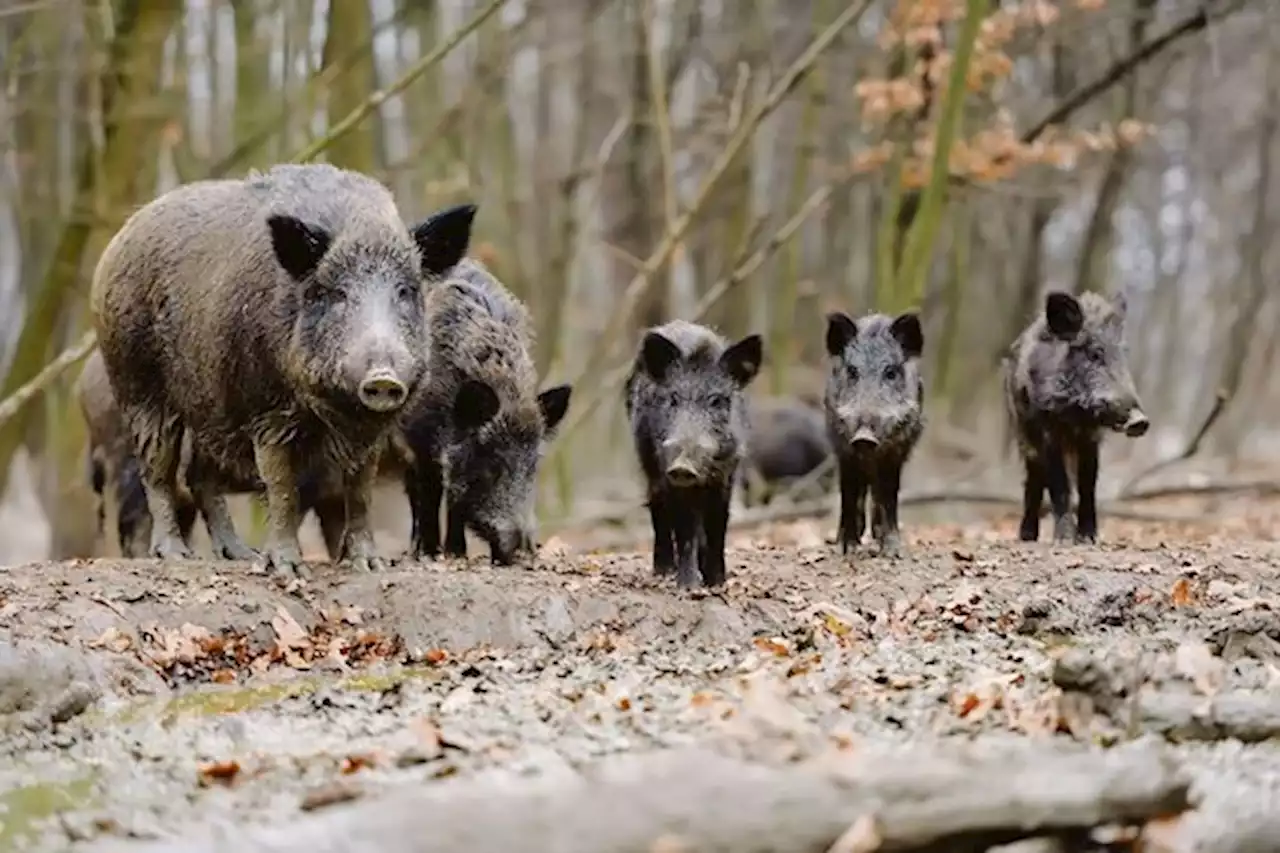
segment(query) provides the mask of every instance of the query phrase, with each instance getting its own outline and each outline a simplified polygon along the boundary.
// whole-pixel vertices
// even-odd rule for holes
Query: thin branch
[[[89,330],[75,344],[63,351],[34,377],[16,390],[0,404],[0,428],[19,413],[25,405],[40,394],[64,372],[87,357],[96,345],[97,341],[95,331]]]
[[[1127,482],[1120,492],[1120,497],[1130,497],[1134,495],[1137,484],[1155,474],[1172,466],[1193,458],[1199,451],[1202,443],[1214,425],[1225,412],[1231,399],[1227,389],[1220,389],[1215,396],[1215,401],[1198,428],[1181,451],[1174,456],[1160,461],[1141,471]]]
[[[864,0],[849,7],[821,33],[796,60],[760,104],[754,108],[721,151],[688,208],[665,234],[657,247],[624,291],[618,306],[599,336],[599,343],[586,361],[587,367],[574,381],[575,387],[590,387],[605,368],[617,343],[624,338],[622,331],[648,288],[653,275],[667,262],[737,157],[747,146],[760,124],[781,105],[807,75],[823,52],[831,45],[845,28],[855,23],[871,5],[871,0]],[[574,408],[561,430],[562,437],[572,433],[591,415],[603,398],[598,393],[588,404]]]
[[[433,51],[410,66],[407,71],[387,87],[372,93],[355,109],[337,123],[323,136],[310,143],[294,156],[293,161],[300,163],[310,161],[352,130],[365,118],[389,98],[401,93],[420,77],[442,62],[456,47],[503,7],[508,0],[492,0],[489,4],[454,32]]]

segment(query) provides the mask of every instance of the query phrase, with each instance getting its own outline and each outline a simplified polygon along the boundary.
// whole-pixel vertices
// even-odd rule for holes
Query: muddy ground
[[[21,565],[0,572],[0,849],[62,850],[181,837],[215,826],[272,824],[379,798],[391,789],[489,773],[534,777],[567,774],[604,756],[699,744],[715,749],[732,742],[762,763],[787,763],[803,753],[1002,737],[1039,749],[1105,749],[1134,740],[1166,742],[1189,776],[1192,811],[1177,824],[1160,823],[1171,849],[1214,849],[1228,828],[1273,812],[1280,792],[1280,710],[1280,557],[1274,504],[1249,498],[1193,521],[1159,522],[1104,518],[1102,545],[1017,544],[1007,514],[951,526],[910,515],[904,523],[909,556],[885,561],[869,546],[846,558],[827,542],[830,522],[801,521],[734,532],[725,591],[682,593],[650,576],[647,551],[596,554],[569,537],[552,539],[531,568],[494,568],[482,560],[405,565],[381,574],[357,575],[320,563],[307,584],[284,590],[246,564],[102,560]]]

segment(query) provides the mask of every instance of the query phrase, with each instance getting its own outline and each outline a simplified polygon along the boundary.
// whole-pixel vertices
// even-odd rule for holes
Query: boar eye
[[[901,378],[902,373],[901,368],[897,365],[890,365],[884,368],[883,374],[884,380],[888,382],[895,382]]]
[[[410,302],[415,301],[418,297],[419,293],[418,289],[414,284],[407,282],[402,282],[397,289],[397,296],[401,301]]]
[[[335,305],[345,302],[346,298],[345,291],[340,288],[313,286],[307,290],[307,301],[315,303],[321,303]]]
[[[856,383],[859,377],[859,374],[857,368],[853,366],[849,366],[847,369],[847,375],[850,381]]]
[[[710,402],[711,407],[716,410],[725,410],[729,408],[731,404],[731,401],[729,396],[725,394],[716,394],[711,397]]]

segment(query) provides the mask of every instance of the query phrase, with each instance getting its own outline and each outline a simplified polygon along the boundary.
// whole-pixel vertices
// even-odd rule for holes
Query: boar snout
[[[502,566],[511,566],[521,557],[530,556],[534,553],[531,536],[525,531],[514,527],[508,528],[494,528],[484,531],[484,536],[490,547],[491,559],[494,564]]]
[[[881,444],[879,439],[871,427],[864,425],[856,429],[852,437],[852,444],[855,449],[864,450],[873,450]]]
[[[403,382],[389,368],[375,368],[367,373],[358,388],[358,396],[362,404],[369,409],[378,412],[389,412],[400,408],[408,397],[408,390]]]
[[[686,454],[680,454],[666,469],[666,477],[674,485],[681,487],[687,487],[696,484],[699,479],[698,467]]]
[[[1149,419],[1141,409],[1135,406],[1130,411],[1128,416],[1124,422],[1121,429],[1127,437],[1135,438],[1145,435],[1149,429],[1150,423]]]

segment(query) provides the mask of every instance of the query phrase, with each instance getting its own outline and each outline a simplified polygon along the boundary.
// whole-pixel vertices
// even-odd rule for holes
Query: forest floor
[[[1280,779],[1280,503],[1249,496],[1198,520],[1160,523],[1103,516],[1101,545],[1018,544],[1011,516],[952,526],[904,520],[907,557],[885,561],[869,545],[844,558],[827,541],[829,523],[803,520],[734,531],[726,589],[683,593],[650,575],[647,550],[592,554],[588,542],[554,537],[530,568],[494,568],[483,559],[408,565],[360,576],[322,562],[309,582],[283,589],[245,563],[98,560],[29,564],[0,571],[0,849],[257,849],[245,842],[184,846],[173,839],[217,838],[216,829],[239,824],[241,832],[349,814],[412,786],[570,779],[606,757],[694,747],[775,769],[834,753],[856,758],[911,748],[944,754],[962,744],[999,743],[1007,780],[1060,754],[1082,759],[1151,747],[1163,756],[1137,783],[1160,788],[1151,804],[1090,769],[1076,787],[1061,781],[1004,795],[978,774],[934,778],[915,799],[967,796],[960,806],[938,806],[958,828],[1010,824],[994,834],[910,840],[919,814],[894,829],[890,799],[874,800],[881,823],[857,821],[836,848],[829,838],[734,847],[755,850],[977,850],[1019,837],[1058,834],[1062,850],[1130,842],[1141,831],[1144,850],[1277,850],[1274,840],[1249,848],[1247,834],[1273,831]],[[671,816],[695,802],[628,811],[654,838],[652,847],[598,839],[553,848],[601,851],[729,849],[730,831]],[[497,849],[429,844],[398,840],[380,849]],[[553,849],[518,833],[515,849]],[[670,841],[678,827],[706,845]],[[1054,830],[1054,820],[1106,826]],[[306,849],[356,849],[330,840]],[[507,819],[495,798],[493,824]],[[1042,794],[1030,817],[1019,810]],[[800,807],[785,800],[758,809]]]

